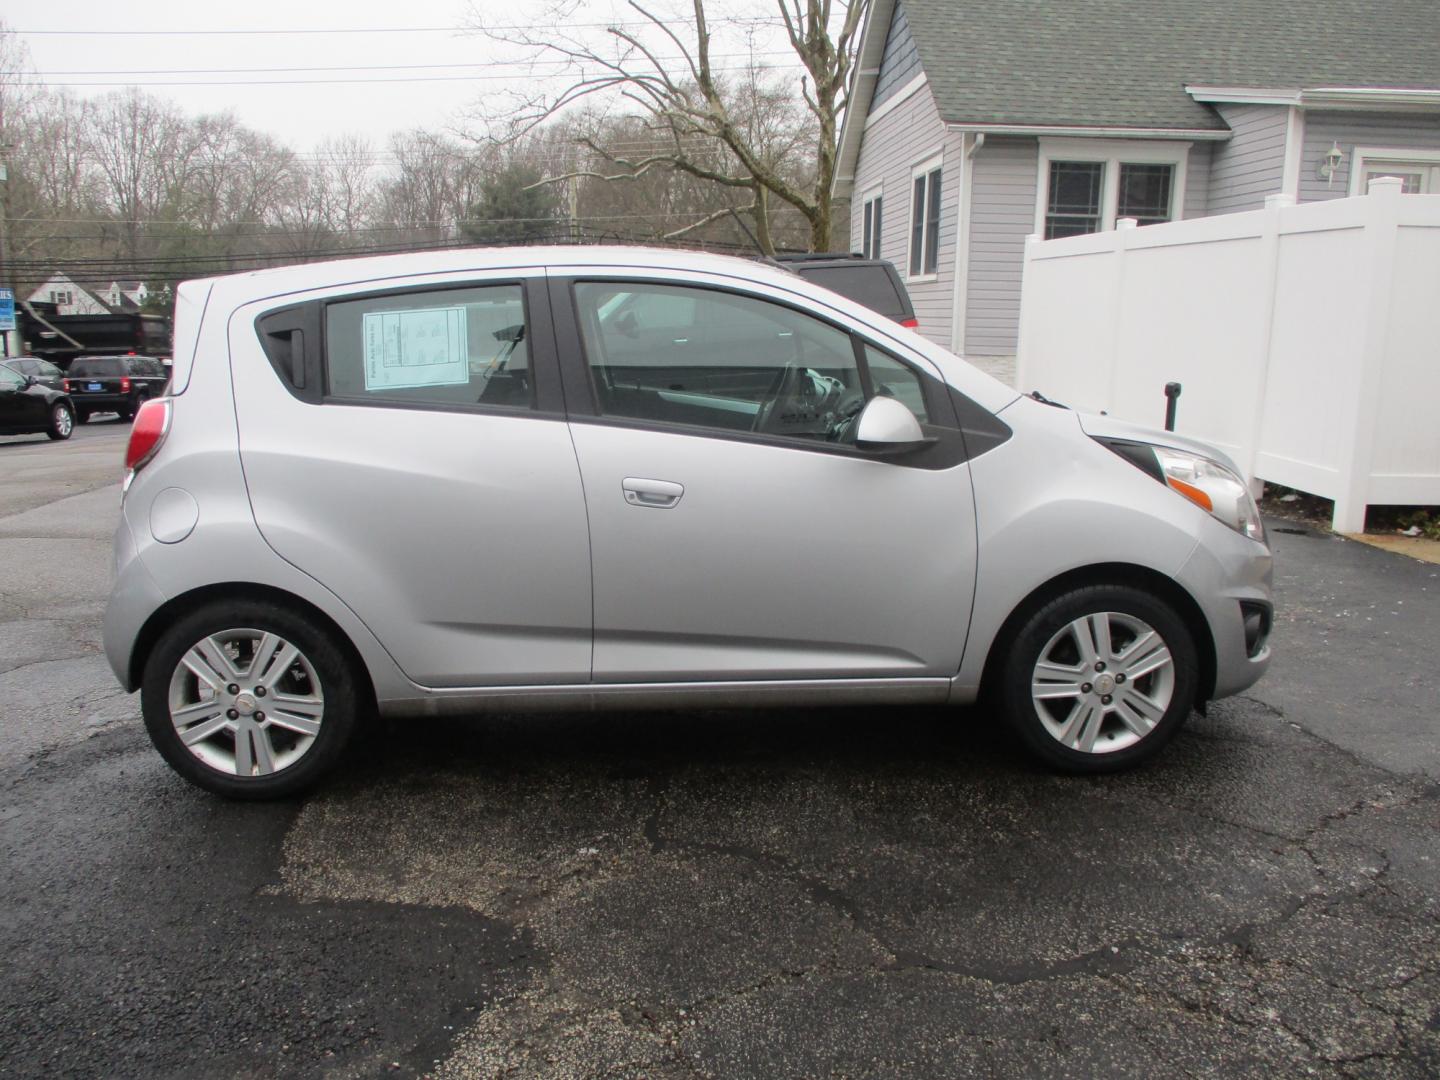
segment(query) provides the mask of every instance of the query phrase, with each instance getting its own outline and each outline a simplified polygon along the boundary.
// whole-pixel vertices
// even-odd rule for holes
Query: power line
[[[366,70],[408,70],[513,67],[529,69],[539,66],[571,66],[581,64],[581,60],[498,60],[477,62],[427,63],[381,65],[362,63],[348,65],[236,68],[110,69],[53,70],[33,73],[42,77],[63,76],[134,75],[282,73]],[[743,59],[753,57],[777,57],[794,56],[793,52],[782,51],[739,53],[711,53],[712,59]],[[680,63],[688,59],[683,56],[656,56],[656,60],[666,63]],[[29,76],[30,71],[0,71],[0,76]]]
[[[105,87],[148,86],[157,87],[301,85],[367,84],[434,82],[515,81],[516,73],[499,73],[450,76],[410,76],[373,78],[297,79],[211,80],[184,80],[76,81],[33,78],[28,81],[30,85],[57,87]],[[741,67],[715,68],[716,75],[755,70],[796,70],[799,65],[781,64],[755,64]],[[577,74],[588,77],[599,75],[614,74],[617,80],[624,80],[622,75],[601,69],[589,71],[579,70]]]
[[[137,30],[15,29],[13,33],[37,36],[76,36],[99,37],[124,36],[242,36],[426,33],[480,34],[495,32],[554,31],[558,28],[553,24],[514,24],[508,25],[475,26],[280,28],[255,28]],[[648,20],[621,20],[612,22],[565,23],[563,29],[604,29],[655,28],[656,24]],[[740,23],[758,25],[781,25],[783,21],[775,16],[742,17],[727,18],[728,23]],[[665,24],[681,23],[694,25],[694,17],[666,16]]]

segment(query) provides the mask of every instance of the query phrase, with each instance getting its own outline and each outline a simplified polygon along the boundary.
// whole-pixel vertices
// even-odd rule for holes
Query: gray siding
[[[897,90],[902,87],[921,72],[920,58],[910,30],[903,4],[895,4],[871,104],[871,110],[880,105]]]
[[[965,353],[977,355],[1014,355],[1019,325],[1020,288],[1025,238],[1034,231],[1037,193],[1038,141],[1032,138],[990,137],[972,159],[971,249],[967,291]]]
[[[1187,219],[1206,216],[1209,206],[1213,145],[1207,142],[1200,142],[1192,145],[1187,162],[1187,185],[1183,205],[1183,217]]]
[[[1258,105],[1219,105],[1218,110],[1232,130],[1232,137],[1214,148],[1210,173],[1208,211],[1211,215],[1263,208],[1265,196],[1282,191],[1288,109],[1284,106]]]
[[[1420,115],[1395,115],[1375,113],[1343,112],[1317,112],[1306,113],[1298,200],[1305,202],[1344,197],[1349,193],[1351,169],[1355,147],[1440,151],[1440,117]],[[1323,158],[1336,142],[1344,153],[1344,160],[1329,184],[1317,174]]]
[[[953,310],[953,289],[961,173],[963,156],[959,151],[960,136],[950,136],[941,122],[931,92],[926,86],[882,117],[866,126],[857,165],[851,212],[851,250],[860,250],[864,199],[877,184],[883,185],[881,256],[894,262],[906,282],[919,322],[920,333],[931,340],[949,347]],[[944,152],[939,250],[939,273],[933,281],[912,281],[908,279],[909,227],[911,211],[913,168],[938,150]]]

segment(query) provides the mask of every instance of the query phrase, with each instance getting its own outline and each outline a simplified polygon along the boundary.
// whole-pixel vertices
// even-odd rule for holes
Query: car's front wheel
[[[1009,720],[1026,745],[1051,766],[1070,772],[1109,772],[1129,767],[1155,756],[1176,733],[1193,709],[1198,685],[1197,648],[1184,622],[1167,602],[1131,586],[1101,585],[1074,589],[1054,598],[1027,619],[1013,640],[1003,667],[1002,696]]]
[[[171,766],[189,781],[209,791],[232,798],[269,799],[294,795],[312,786],[336,763],[352,734],[361,702],[358,671],[333,634],[298,612],[268,602],[238,601],[209,605],[179,620],[160,638],[147,660],[142,683],[142,711],[152,741]]]
[[[53,440],[64,440],[69,439],[74,429],[75,415],[70,405],[61,401],[53,405],[50,411],[49,423],[45,433]]]

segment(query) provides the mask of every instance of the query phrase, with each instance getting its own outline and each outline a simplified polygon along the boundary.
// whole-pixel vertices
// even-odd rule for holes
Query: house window
[[[1356,148],[1353,153],[1354,161],[1350,194],[1359,195],[1367,193],[1370,180],[1382,177],[1395,177],[1402,180],[1404,194],[1440,194],[1440,151],[1390,150],[1366,148]]]
[[[1166,164],[1121,163],[1120,168],[1116,218],[1135,218],[1140,226],[1162,223],[1170,220],[1171,195],[1174,167]]]
[[[1077,162],[1053,161],[1050,166],[1049,193],[1044,235],[1046,239],[1078,235],[1099,231],[1101,225],[1103,184],[1105,166],[1103,162]]]
[[[882,229],[882,196],[877,193],[863,202],[862,239],[862,254],[865,259],[880,258]]]
[[[1040,164],[1035,231],[1047,239],[1072,236],[1112,229],[1120,218],[1134,218],[1141,226],[1166,222],[1182,217],[1180,193],[1185,190],[1187,160],[1190,147],[1188,142],[1041,138],[1040,143]]]
[[[942,171],[938,159],[915,169],[913,176],[910,247],[909,254],[909,276],[913,278],[934,275],[938,272],[939,227]]]

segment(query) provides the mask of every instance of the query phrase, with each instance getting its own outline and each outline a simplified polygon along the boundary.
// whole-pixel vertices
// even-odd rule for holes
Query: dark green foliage
[[[474,243],[514,243],[554,236],[557,230],[558,200],[554,186],[539,183],[543,177],[538,170],[521,162],[512,162],[487,175],[480,183],[481,197],[470,208],[460,227],[465,240]]]

